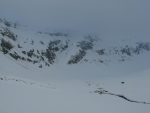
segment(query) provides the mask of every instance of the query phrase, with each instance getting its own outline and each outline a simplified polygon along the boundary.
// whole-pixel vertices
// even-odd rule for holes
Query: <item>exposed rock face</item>
[[[30,63],[35,64],[39,67],[41,68],[44,66],[48,66],[48,67],[54,64],[65,57],[66,63],[67,64],[76,64],[84,62],[86,63],[90,62],[94,62],[105,63],[106,61],[110,61],[115,60],[111,57],[115,57],[117,61],[122,62],[141,54],[150,51],[150,42],[136,42],[132,45],[125,44],[121,46],[112,46],[108,47],[104,46],[101,46],[100,40],[97,39],[93,36],[88,35],[88,36],[82,38],[76,41],[73,41],[69,35],[65,33],[58,32],[54,33],[43,32],[39,32],[35,34],[34,32],[30,35],[28,37],[28,32],[19,30],[19,28],[17,28],[16,24],[1,19],[0,22],[0,52],[9,56],[18,61],[21,61]]]

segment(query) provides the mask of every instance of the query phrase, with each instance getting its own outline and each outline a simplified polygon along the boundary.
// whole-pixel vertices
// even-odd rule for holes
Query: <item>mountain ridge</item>
[[[136,71],[142,71],[150,67],[149,63],[150,47],[150,40],[147,38],[135,39],[131,38],[131,39],[127,38],[123,39],[106,39],[95,35],[91,35],[75,37],[69,34],[60,32],[37,32],[28,30],[24,30],[23,28],[16,24],[1,19],[0,24],[0,58],[3,59],[3,63],[1,63],[1,71],[9,75],[13,73],[14,75],[21,76],[29,76],[32,72],[34,76],[35,74],[34,80],[37,77],[41,78],[41,75],[44,75],[44,77],[52,76],[52,78],[62,79],[65,78],[76,79],[74,78],[84,79],[86,74],[88,80],[89,79],[100,77],[108,76],[112,73],[117,76],[127,75]],[[4,69],[3,65],[9,65],[9,69]],[[16,71],[16,67],[23,71]],[[60,76],[62,72],[64,76]],[[26,75],[23,73],[29,73]],[[94,74],[94,72],[98,72]]]
[[[37,64],[40,69],[44,66],[48,66],[52,65],[64,55],[64,58],[68,58],[69,59],[65,59],[66,64],[77,64],[83,62],[96,62],[103,63],[111,61],[113,58],[117,58],[116,60],[122,62],[132,58],[131,57],[137,56],[150,51],[150,40],[149,42],[145,41],[141,42],[135,41],[134,44],[123,44],[123,41],[117,40],[121,45],[122,46],[111,46],[113,45],[106,46],[102,46],[105,45],[101,43],[108,43],[95,36],[89,35],[81,37],[81,39],[74,41],[73,42],[71,38],[68,34],[59,32],[50,33],[46,32],[31,33],[17,29],[17,25],[1,19],[0,28],[0,34],[1,44],[0,49],[2,53],[8,55],[16,60],[18,60],[30,63]]]

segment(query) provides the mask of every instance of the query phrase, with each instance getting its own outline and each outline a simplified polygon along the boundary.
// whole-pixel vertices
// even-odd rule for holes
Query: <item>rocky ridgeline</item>
[[[9,56],[17,61],[30,62],[28,63],[36,64],[40,69],[44,66],[48,66],[48,67],[54,64],[55,63],[57,58],[62,58],[57,56],[59,56],[63,53],[70,52],[66,50],[68,50],[72,48],[73,42],[66,38],[56,39],[54,38],[47,43],[47,46],[42,40],[38,43],[42,46],[46,48],[42,49],[34,47],[34,42],[36,41],[32,40],[31,42],[25,42],[29,44],[27,45],[32,45],[33,47],[29,49],[28,50],[21,45],[18,40],[18,38],[19,38],[17,34],[11,30],[11,28],[15,29],[17,26],[17,24],[12,23],[5,20],[0,19],[0,23],[4,23],[0,27],[0,52],[4,54]],[[144,52],[149,52],[150,50],[150,42],[137,42],[132,46],[127,45],[119,47],[112,47],[109,49],[104,47],[102,48],[95,48],[95,43],[96,45],[97,41],[94,37],[89,35],[74,44],[74,48],[77,48],[77,51],[75,51],[72,56],[68,53],[66,54],[70,55],[68,61],[66,61],[68,65],[81,63],[81,61],[85,61],[87,64],[89,60],[87,56],[89,51],[92,51],[92,53],[98,56],[97,59],[92,59],[100,63],[105,63],[105,59],[104,61],[103,58],[108,57],[110,61],[111,59],[112,58],[108,56],[117,56],[118,60],[118,61],[122,61],[122,62],[127,60],[127,58],[133,57],[139,55]],[[43,33],[48,35],[51,37],[69,37],[68,34],[57,32],[59,33]],[[39,32],[39,34],[44,34],[41,32]]]

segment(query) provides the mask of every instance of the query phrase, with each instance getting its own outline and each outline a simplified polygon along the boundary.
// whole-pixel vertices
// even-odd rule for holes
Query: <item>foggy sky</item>
[[[8,19],[32,26],[44,28],[44,27],[47,28],[57,30],[65,30],[85,32],[97,32],[101,34],[114,33],[130,34],[134,33],[149,34],[150,26],[150,12],[149,14],[150,8],[150,0],[0,0],[0,17],[3,18],[8,18]]]

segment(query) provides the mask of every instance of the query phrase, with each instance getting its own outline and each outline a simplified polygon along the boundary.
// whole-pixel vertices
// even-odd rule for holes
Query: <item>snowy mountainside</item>
[[[148,37],[134,38],[105,38],[92,35],[74,37],[70,34],[58,32],[36,32],[9,22],[5,20],[0,19],[0,92],[0,112],[5,113],[50,113],[48,112],[57,113],[100,113],[98,112],[107,113],[148,113],[150,110],[150,92],[149,88],[150,82],[150,62],[149,58],[150,54],[150,40]]]
[[[108,76],[112,73],[114,73],[110,75],[117,76],[122,76],[127,75],[136,71],[139,72],[144,70],[149,69],[150,65],[149,54],[150,56],[150,39],[147,37],[143,38],[143,37],[137,39],[135,38],[115,38],[111,39],[96,36],[92,35],[82,36],[75,37],[70,34],[58,32],[36,32],[26,28],[10,22],[6,20],[1,19],[0,24],[0,58],[3,62],[0,65],[1,69],[1,73],[6,73],[4,74],[9,75],[14,74],[12,75],[27,77],[31,75],[37,75],[29,77],[29,78],[33,77],[35,79],[39,78],[41,81],[41,75],[49,79],[51,78],[64,79],[69,79],[67,78],[73,79],[77,78],[81,79],[91,79],[104,76]],[[21,70],[16,72],[16,69]]]
[[[5,20],[1,20],[0,27],[0,36],[1,44],[0,49],[3,54],[16,60],[16,62],[21,62],[24,64],[28,63],[32,64],[36,67],[42,68],[46,66],[50,67],[55,64],[64,64],[69,65],[85,63],[91,63],[108,64],[115,61],[116,62],[125,62],[127,61],[143,54],[146,54],[150,52],[150,41],[146,40],[142,38],[142,42],[141,40],[130,40],[126,41],[117,39],[113,39],[113,41],[110,37],[109,41],[106,40],[102,38],[100,38],[96,36],[89,35],[81,37],[77,37],[77,38],[69,35],[69,34],[58,32],[51,33],[45,32],[33,32],[21,29],[20,30],[18,26],[13,25]]]

